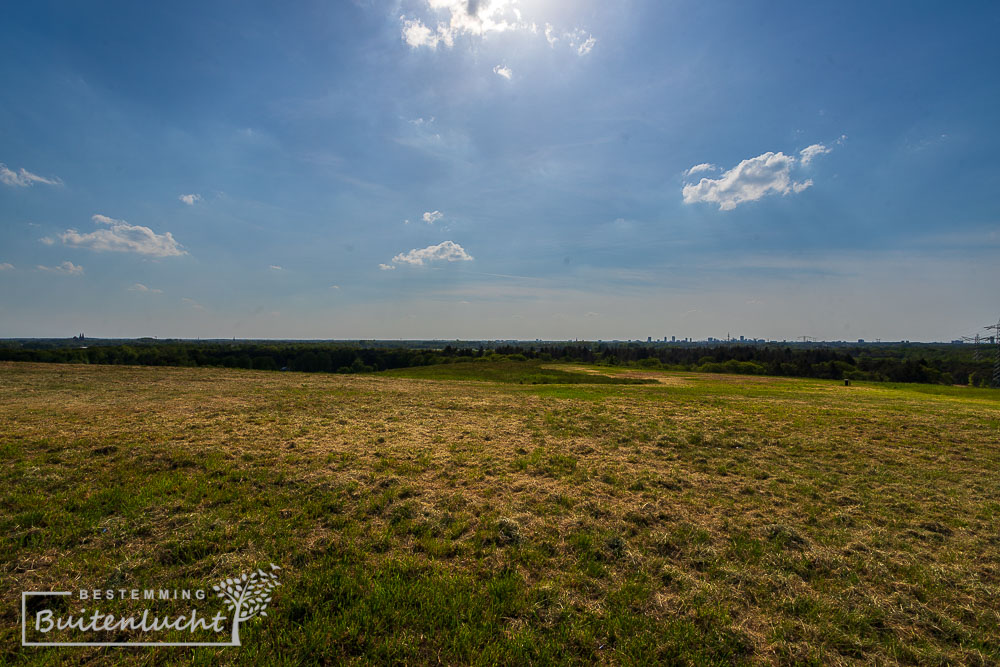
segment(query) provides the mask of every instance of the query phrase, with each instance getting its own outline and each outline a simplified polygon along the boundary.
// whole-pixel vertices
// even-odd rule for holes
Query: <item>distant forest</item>
[[[142,339],[133,341],[80,339],[25,339],[0,341],[0,360],[66,363],[225,367],[277,371],[362,373],[409,367],[472,361],[528,360],[581,362],[602,365],[705,372],[818,378],[990,386],[993,375],[992,350],[984,346],[981,360],[974,359],[972,345],[922,344],[775,344],[731,345],[567,342],[563,343],[447,343],[409,341],[331,342],[305,342],[189,341]]]

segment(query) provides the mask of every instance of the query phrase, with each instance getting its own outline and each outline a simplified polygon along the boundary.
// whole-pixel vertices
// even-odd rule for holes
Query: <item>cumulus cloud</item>
[[[421,267],[426,262],[446,261],[450,262],[461,261],[470,261],[474,259],[458,244],[451,241],[444,242],[421,249],[413,249],[407,252],[396,255],[391,261],[395,264],[403,263]]]
[[[162,293],[162,290],[148,287],[140,283],[136,283],[129,287],[127,291],[131,291],[143,293],[149,293],[158,294]]]
[[[188,205],[192,206],[196,203],[202,200],[201,194],[191,194],[182,194],[178,196],[179,200]]]
[[[43,177],[21,168],[16,172],[10,169],[4,164],[0,162],[0,182],[8,186],[17,187],[28,187],[37,183],[56,186],[62,185],[62,181],[57,178],[49,178]]]
[[[76,265],[69,261],[65,261],[57,266],[51,267],[40,265],[36,266],[39,270],[63,275],[84,275],[84,267]]]
[[[512,77],[512,70],[508,67],[500,65],[496,65],[493,69],[494,73],[510,81]]]
[[[442,43],[448,47],[453,46],[455,37],[464,34],[482,37],[489,34],[527,28],[521,21],[520,11],[516,6],[516,0],[426,0],[427,7],[439,15],[444,11],[447,15],[447,22],[439,21],[434,29],[427,26],[419,19],[408,19],[403,15],[403,39],[412,47],[426,46],[433,49]]]
[[[155,257],[179,256],[187,254],[174,239],[171,233],[157,234],[148,227],[130,224],[123,220],[118,220],[99,214],[91,216],[95,224],[107,224],[108,228],[82,234],[71,228],[58,236],[65,244],[78,247],[85,247],[97,251],[130,252]]]
[[[453,33],[442,24],[439,25],[437,31],[433,31],[418,19],[408,19],[404,16],[400,18],[403,22],[402,37],[407,44],[414,48],[425,46],[432,49],[436,49],[439,43],[443,42],[450,48],[453,44]]]
[[[524,19],[517,0],[425,0],[421,4],[426,10],[422,18],[401,16],[401,36],[404,42],[413,48],[425,47],[434,50],[440,45],[449,48],[453,47],[457,38],[463,36],[485,38],[494,33],[517,32],[538,34],[539,28],[537,24]],[[563,38],[581,56],[590,52],[598,40],[586,32],[578,28],[570,32],[563,33]],[[551,24],[545,23],[544,35],[550,46],[554,46],[560,40]]]
[[[800,151],[801,163],[804,167],[807,165],[817,156],[829,153],[833,150],[821,144],[814,144],[805,148]]]
[[[275,271],[282,271],[285,269],[279,265],[269,265],[269,269]]]
[[[380,270],[387,271],[395,270],[396,266],[390,264],[380,263],[379,266]]]
[[[700,163],[702,164],[695,165],[688,169],[685,173],[685,175],[690,176],[699,173],[707,171],[714,171],[718,168],[714,165],[709,163]]]
[[[808,165],[816,156],[827,153],[832,150],[820,144],[814,144],[800,151],[801,159],[779,152],[770,152],[744,160],[715,179],[704,177],[697,183],[685,184],[682,190],[683,200],[687,205],[701,202],[718,204],[721,210],[731,210],[741,203],[758,200],[765,196],[775,194],[785,195],[802,192],[813,185],[812,178],[799,182],[793,180],[792,171],[795,167]],[[687,170],[686,175],[717,169],[713,165],[704,162]]]
[[[0,263],[0,271],[3,271],[14,270],[15,267],[12,264],[5,262],[4,263]]]
[[[426,223],[431,224],[444,217],[443,213],[437,210],[429,212],[425,212],[422,217],[422,218]]]

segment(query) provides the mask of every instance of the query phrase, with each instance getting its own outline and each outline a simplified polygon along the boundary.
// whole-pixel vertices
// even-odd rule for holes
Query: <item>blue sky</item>
[[[73,335],[274,338],[566,338],[725,337],[946,340],[975,331],[998,317],[1000,273],[1000,84],[1000,7],[994,3],[866,2],[558,2],[554,0],[375,0],[286,3],[17,3],[6,8],[0,36],[8,55],[0,66],[0,337]]]

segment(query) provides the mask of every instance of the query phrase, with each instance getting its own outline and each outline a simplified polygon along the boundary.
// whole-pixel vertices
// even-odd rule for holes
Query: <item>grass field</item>
[[[647,372],[605,376],[584,367],[507,363],[431,367],[363,376],[165,368],[0,363],[0,663],[308,663],[389,661],[463,663],[590,662],[998,664],[1000,653],[1000,392],[964,388],[843,384],[824,381]],[[19,592],[212,581],[271,562],[282,565],[282,584],[265,618],[244,625],[240,649],[21,648]]]

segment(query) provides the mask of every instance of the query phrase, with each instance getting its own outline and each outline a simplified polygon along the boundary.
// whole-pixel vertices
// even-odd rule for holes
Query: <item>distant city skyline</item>
[[[629,344],[634,343],[654,345],[705,345],[724,344],[773,345],[782,344],[862,346],[869,345],[905,345],[909,344],[934,345],[964,345],[977,346],[982,350],[997,343],[994,335],[983,335],[975,341],[970,337],[949,340],[929,341],[876,339],[872,340],[860,339],[854,340],[826,339],[804,336],[793,339],[769,339],[744,336],[721,338],[711,336],[704,338],[680,337],[675,336],[663,337],[596,339],[577,338],[563,339],[471,338],[435,338],[429,339],[383,338],[275,338],[199,337],[195,338],[146,336],[136,337],[112,337],[88,336],[81,332],[72,336],[46,337],[9,337],[0,339],[10,341],[32,340],[41,341],[79,341],[81,345],[90,341],[134,341],[231,342],[242,343],[271,342],[300,342],[371,343],[392,345],[399,343],[473,344],[516,344],[521,345],[542,344]]]
[[[284,339],[592,340],[720,337],[732,331],[763,339],[948,341],[977,333],[1000,317],[1000,162],[1000,86],[995,85],[1000,7],[994,4],[741,2],[410,0],[382,3],[360,1],[287,5],[18,3],[6,8],[0,35],[12,56],[0,62],[0,337],[117,337]]]

